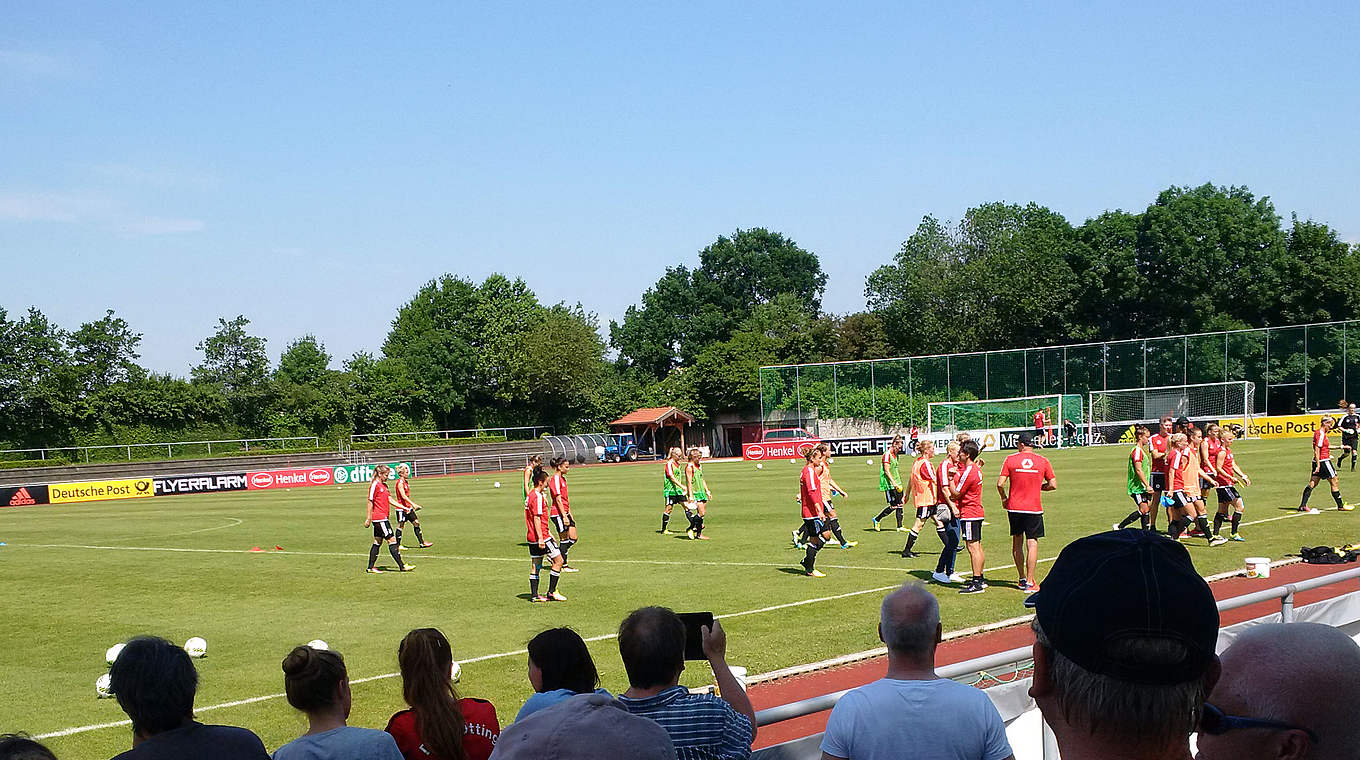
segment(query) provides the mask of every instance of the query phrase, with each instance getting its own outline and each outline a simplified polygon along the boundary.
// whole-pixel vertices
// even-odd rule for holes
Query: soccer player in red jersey
[[[553,472],[548,481],[548,489],[551,499],[550,518],[558,535],[563,564],[562,572],[578,572],[567,563],[569,549],[577,543],[577,532],[573,514],[570,508],[566,475],[571,465],[570,460],[565,457],[558,457],[549,462]]]
[[[566,601],[566,597],[556,590],[564,562],[560,549],[550,533],[550,523],[548,497],[545,492],[548,474],[539,466],[533,470],[531,476],[531,488],[525,502],[525,518],[531,563],[530,586],[530,598],[531,602]],[[544,557],[551,561],[549,590],[547,595],[539,595],[539,580]]]
[[[425,541],[422,534],[420,523],[416,512],[423,508],[410,498],[409,483],[410,467],[405,463],[400,463],[397,468],[398,477],[395,486],[395,490],[392,494],[396,502],[397,524],[395,535],[397,544],[401,546],[404,523],[410,522],[417,539],[419,548],[429,548],[433,543]]]
[[[1149,530],[1157,530],[1156,517],[1158,508],[1166,507],[1168,525],[1172,519],[1172,506],[1163,502],[1163,496],[1169,494],[1168,481],[1169,456],[1172,451],[1168,444],[1168,440],[1173,431],[1173,416],[1165,413],[1160,419],[1158,432],[1150,436],[1148,444],[1151,457],[1151,474],[1152,506],[1149,515]]]
[[[1038,539],[1044,536],[1043,514],[1041,492],[1056,490],[1056,478],[1049,460],[1034,452],[1030,436],[1023,432],[1017,435],[1017,452],[1004,460],[997,482],[997,489],[1001,497],[1001,502],[1008,515],[1013,546],[1013,556],[1017,569],[1019,590],[1031,593],[1040,590],[1035,578],[1038,555]]]
[[[386,482],[390,471],[386,464],[376,466],[373,479],[370,484],[364,527],[373,527],[373,542],[370,549],[367,573],[379,573],[384,572],[375,566],[381,545],[384,541],[388,544],[389,552],[402,572],[413,570],[413,566],[405,564],[402,560],[396,538],[390,523],[390,494]]]
[[[958,464],[959,472],[951,485],[960,517],[962,537],[971,560],[972,578],[959,592],[963,594],[982,593],[987,587],[984,572],[985,553],[981,543],[982,525],[984,517],[981,494],[983,477],[980,466],[976,462],[979,452],[979,445],[971,439],[960,444]]]
[[[1218,507],[1214,520],[1214,535],[1219,535],[1223,522],[1228,519],[1229,508],[1232,508],[1230,540],[1240,542],[1246,540],[1240,536],[1239,528],[1244,509],[1244,503],[1236,485],[1239,481],[1250,487],[1251,480],[1236,463],[1232,445],[1236,437],[1235,431],[1230,428],[1223,428],[1219,435],[1221,443],[1216,462]]]
[[[820,463],[818,467],[818,475],[821,482],[826,523],[826,527],[839,543],[842,549],[849,549],[858,545],[858,541],[847,541],[844,537],[832,499],[837,494],[843,498],[848,498],[848,493],[831,477],[830,462],[832,453],[830,444],[824,442],[817,445],[821,453]]]
[[[1308,508],[1308,502],[1313,488],[1322,480],[1327,480],[1331,487],[1331,493],[1338,510],[1349,511],[1354,508],[1344,504],[1339,489],[1337,471],[1330,458],[1328,434],[1336,422],[1331,415],[1326,415],[1321,418],[1320,429],[1313,434],[1313,464],[1309,483],[1303,491],[1300,505],[1297,510],[1317,514],[1319,510]]]
[[[801,512],[804,523],[803,534],[806,538],[807,544],[805,557],[800,563],[808,576],[820,578],[826,575],[815,569],[815,559],[830,533],[824,526],[825,512],[819,468],[822,458],[821,449],[812,446],[805,454],[806,464],[800,475],[800,502]]]
[[[965,580],[955,572],[955,562],[962,539],[960,527],[958,507],[954,500],[952,484],[958,473],[958,453],[960,449],[960,443],[952,441],[946,445],[946,456],[936,468],[935,477],[937,489],[936,519],[944,523],[944,546],[931,579],[941,583],[961,583]]]

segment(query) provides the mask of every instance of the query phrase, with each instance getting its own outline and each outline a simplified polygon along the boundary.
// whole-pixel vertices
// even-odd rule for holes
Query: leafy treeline
[[[1247,188],[1207,186],[1164,190],[1143,212],[1109,211],[1076,226],[1040,205],[985,204],[968,210],[952,225],[927,216],[890,260],[866,278],[866,310],[846,315],[824,314],[820,304],[827,280],[817,256],[777,232],[748,228],[720,238],[700,252],[698,267],[672,266],[608,332],[609,355],[594,316],[578,306],[541,304],[522,280],[493,275],[480,284],[448,274],[426,284],[398,312],[380,354],[356,353],[335,370],[322,342],[309,334],[291,342],[271,368],[264,339],[250,334],[248,318],[224,320],[198,346],[203,358],[186,379],[148,372],[137,364],[140,335],[113,313],[68,332],[34,309],[13,318],[0,309],[0,440],[13,445],[58,445],[206,437],[318,435],[329,442],[350,433],[515,425],[551,425],[559,431],[594,430],[639,405],[675,404],[703,417],[731,411],[754,417],[760,365],[1046,345],[1349,318],[1360,312],[1360,246],[1350,246],[1325,224],[1293,218],[1285,225],[1268,198],[1256,198]]]

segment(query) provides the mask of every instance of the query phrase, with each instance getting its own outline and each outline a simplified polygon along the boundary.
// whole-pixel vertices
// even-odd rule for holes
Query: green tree
[[[351,405],[349,416],[353,423],[355,433],[387,432],[409,427],[420,416],[421,394],[417,384],[410,375],[405,362],[392,358],[376,358],[368,352],[356,352],[345,364],[345,371],[348,381],[347,396]]]
[[[834,326],[836,347],[834,353],[836,360],[855,360],[887,358],[891,355],[886,329],[882,317],[872,312],[861,312],[847,315],[836,320]]]
[[[134,382],[145,376],[146,370],[136,363],[141,355],[136,351],[143,335],[131,331],[126,321],[116,316],[113,310],[107,310],[104,318],[83,324],[70,337],[69,342],[81,389],[86,393],[95,392],[119,383]]]
[[[5,311],[0,308],[0,435],[10,441],[28,446],[45,446],[60,442],[66,435],[74,412],[78,389],[72,357],[68,347],[69,334],[35,308],[30,308],[24,318],[9,321]]]
[[[411,300],[400,309],[383,347],[384,356],[403,364],[405,377],[419,397],[421,406],[434,414],[437,425],[446,428],[470,421],[465,413],[469,395],[477,386],[478,343],[477,324],[471,316],[479,306],[480,298],[476,287],[468,280],[446,274],[422,287]]]
[[[192,376],[197,381],[221,386],[230,396],[263,386],[267,376],[269,365],[264,337],[250,335],[245,329],[251,322],[241,314],[230,321],[219,317],[217,328],[212,335],[198,343],[196,349],[204,353],[203,362],[192,369]]]
[[[307,334],[293,341],[282,352],[275,374],[276,379],[299,385],[314,385],[323,379],[329,371],[329,365],[332,358],[325,348],[324,344],[313,335]]]
[[[517,340],[517,349],[504,352],[506,379],[500,389],[503,396],[520,413],[517,422],[552,426],[560,433],[575,429],[581,419],[590,417],[595,405],[595,392],[604,375],[604,344],[596,328],[594,317],[577,306],[572,308],[560,305],[541,311],[535,321],[536,327]]]

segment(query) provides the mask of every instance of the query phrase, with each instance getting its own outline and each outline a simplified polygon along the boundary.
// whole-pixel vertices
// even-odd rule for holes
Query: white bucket
[[[1251,578],[1269,578],[1271,569],[1270,564],[1270,559],[1265,557],[1249,557],[1245,558],[1246,568],[1246,577]]]

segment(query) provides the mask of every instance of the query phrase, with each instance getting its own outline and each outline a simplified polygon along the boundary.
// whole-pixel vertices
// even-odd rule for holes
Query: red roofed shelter
[[[695,423],[695,417],[675,407],[660,407],[640,408],[611,423],[610,427],[617,433],[631,432],[636,443],[642,448],[649,448],[656,453],[658,457],[664,457],[665,453],[664,448],[669,445],[685,446],[684,428]],[[674,434],[668,434],[672,429]],[[675,439],[679,441],[672,444]]]

